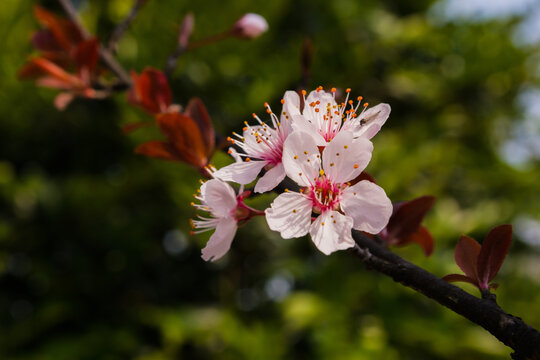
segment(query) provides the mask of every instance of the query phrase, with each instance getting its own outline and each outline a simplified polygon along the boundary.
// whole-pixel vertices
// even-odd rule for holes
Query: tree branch
[[[100,55],[101,59],[105,64],[119,79],[121,83],[114,86],[117,89],[131,87],[132,84],[131,77],[117,61],[110,51],[109,51],[104,47],[100,45]],[[85,39],[91,38],[91,35],[82,24],[78,16],[77,12],[75,8],[70,0],[58,0],[60,4],[66,13],[68,17],[75,25],[81,33]]]
[[[540,360],[540,333],[528,325],[519,318],[505,312],[491,298],[483,299],[473,296],[466,292],[402,258],[358,232],[353,230],[353,236],[356,242],[355,247],[351,250],[368,268],[384,274],[396,281],[419,292],[486,329],[500,341],[514,350],[512,358],[516,360]]]
[[[133,5],[128,15],[124,19],[124,20],[117,25],[112,34],[108,42],[107,50],[114,54],[117,43],[119,40],[127,30],[132,21],[135,19],[140,9],[146,4],[147,0],[135,0]]]

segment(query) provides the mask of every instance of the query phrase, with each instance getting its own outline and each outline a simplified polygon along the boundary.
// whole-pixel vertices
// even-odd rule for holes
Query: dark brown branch
[[[129,27],[131,23],[136,17],[140,9],[146,4],[147,0],[135,0],[133,5],[130,11],[123,21],[118,24],[114,30],[108,42],[107,50],[113,53],[116,51],[116,46],[121,37],[122,37]]]
[[[493,298],[482,299],[472,295],[413,264],[408,262],[360,233],[355,231],[353,235],[357,244],[351,251],[360,258],[363,263],[370,269],[380,272],[390,277],[395,281],[413,289],[432,299],[484,328],[506,345],[510,347],[515,351],[511,357],[516,360],[540,360],[540,333],[528,325],[519,318],[505,312],[497,305]]]
[[[105,64],[119,79],[121,83],[114,86],[119,89],[129,87],[131,87],[131,77],[117,61],[113,55],[105,48],[102,45],[100,48],[100,55],[101,59]],[[91,38],[91,35],[82,24],[75,8],[70,0],[58,0],[61,5],[66,13],[68,17],[77,27],[85,39]]]

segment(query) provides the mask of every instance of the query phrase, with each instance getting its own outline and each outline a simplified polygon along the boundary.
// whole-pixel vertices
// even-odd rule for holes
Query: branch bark
[[[107,50],[114,54],[117,43],[119,40],[127,30],[132,21],[135,19],[140,9],[146,4],[147,0],[135,0],[133,5],[128,15],[124,19],[124,20],[117,25],[112,34],[108,42]]]
[[[115,89],[128,88],[132,85],[131,77],[117,61],[111,52],[104,47],[100,45],[100,58],[105,64],[120,80],[120,84],[115,85]],[[58,0],[68,17],[77,27],[85,39],[91,38],[91,35],[82,24],[75,8],[70,0]]]
[[[514,350],[512,358],[516,360],[540,360],[540,333],[517,317],[507,313],[498,306],[492,298],[484,299],[473,296],[466,292],[402,258],[358,232],[353,230],[353,236],[357,244],[351,250],[368,268],[384,274],[390,277],[395,281],[400,283],[417,291],[484,328],[500,341]]]

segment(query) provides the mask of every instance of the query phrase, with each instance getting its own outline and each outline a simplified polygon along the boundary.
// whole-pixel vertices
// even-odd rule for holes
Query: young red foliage
[[[158,126],[166,138],[166,141],[152,141],[141,144],[135,150],[136,153],[155,158],[167,160],[184,162],[194,167],[207,176],[205,168],[208,164],[214,151],[214,130],[209,116],[201,100],[197,98],[192,98],[187,105],[185,113],[172,112],[160,114],[156,116]]]
[[[64,91],[55,98],[55,106],[61,110],[65,108],[75,96],[91,98],[102,97],[102,93],[93,89],[92,82],[96,75],[96,67],[99,57],[99,42],[95,37],[85,40],[77,26],[69,20],[59,17],[38,6],[34,6],[34,16],[44,28],[33,35],[33,41],[35,48],[45,52],[40,56],[29,60],[27,64],[20,69],[18,76],[22,79],[35,79],[37,85]]]
[[[434,243],[433,238],[426,227],[421,225],[422,220],[433,205],[435,201],[435,196],[423,196],[407,202],[403,202],[394,204],[394,210],[387,226],[380,234],[381,239],[389,245],[398,246],[404,246],[412,243],[416,243],[420,245],[427,257],[433,252]]]
[[[497,284],[489,284],[497,274],[505,258],[510,246],[512,238],[512,225],[501,225],[492,229],[486,237],[482,245],[478,244],[475,240],[467,236],[462,236],[458,242],[455,252],[455,262],[466,275],[454,274],[448,275],[442,278],[449,282],[461,281],[470,283],[476,286],[482,291],[486,291],[497,288]]]
[[[456,246],[454,257],[456,263],[465,274],[469,277],[475,281],[477,281],[477,261],[481,248],[480,244],[470,237],[463,235],[458,242]]]
[[[512,238],[512,225],[501,225],[492,229],[485,238],[478,256],[478,279],[481,287],[486,288],[491,281],[497,274],[505,258],[510,246]]]
[[[79,29],[74,23],[66,19],[59,17],[39,6],[34,6],[34,16],[45,29],[36,32],[33,37],[34,46],[39,50],[46,51],[63,51],[68,53],[84,39],[84,38]]]
[[[155,115],[167,112],[168,107],[172,104],[172,95],[166,76],[159,70],[152,68],[146,67],[140,75],[132,71],[133,86],[128,95],[128,102],[143,109],[149,113]]]

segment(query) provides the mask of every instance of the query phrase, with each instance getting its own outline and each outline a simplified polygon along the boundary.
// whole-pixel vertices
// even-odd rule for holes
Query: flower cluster
[[[270,123],[263,122],[257,115],[252,114],[258,124],[252,125],[246,122],[242,134],[234,134],[234,138],[228,138],[241,152],[230,151],[237,161],[218,170],[211,168],[213,179],[203,184],[197,197],[202,203],[196,207],[210,213],[211,217],[191,222],[196,232],[216,229],[203,253],[203,259],[216,259],[222,256],[229,247],[238,225],[255,215],[265,215],[269,228],[280,233],[283,238],[295,238],[309,234],[317,248],[325,254],[353,247],[354,243],[351,233],[353,229],[376,235],[385,228],[392,214],[392,204],[382,188],[367,179],[363,172],[371,160],[373,145],[370,140],[380,129],[389,116],[390,108],[386,103],[371,108],[358,97],[356,103],[349,99],[350,89],[346,90],[345,102],[336,101],[336,88],[327,93],[320,87],[308,94],[304,90],[300,95],[292,90],[286,92],[282,101],[282,110],[277,116],[266,103],[266,110],[270,117]],[[254,191],[260,193],[273,190],[288,176],[291,188],[296,187],[297,191],[285,189],[263,213],[247,207],[244,203],[245,193],[237,196],[227,182],[235,182],[243,186],[256,180],[262,171],[263,175],[256,182]],[[209,192],[210,185],[214,192]]]

